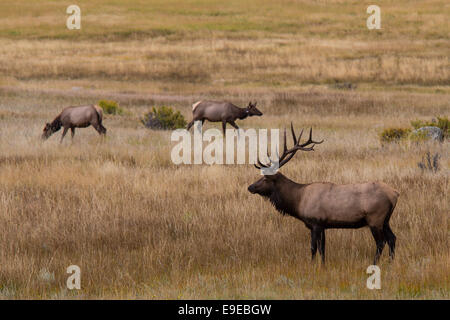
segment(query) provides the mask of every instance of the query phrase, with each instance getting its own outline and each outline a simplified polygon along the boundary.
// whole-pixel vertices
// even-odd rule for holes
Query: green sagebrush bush
[[[408,138],[410,141],[418,143],[430,140],[430,137],[426,131],[411,131],[408,137]]]
[[[172,130],[181,128],[185,127],[187,123],[184,118],[184,116],[178,111],[174,111],[171,107],[163,106],[159,108],[153,107],[151,111],[144,115],[141,121],[147,128],[165,130]]]
[[[124,110],[119,106],[117,102],[109,100],[100,100],[98,103],[98,104],[102,109],[104,113],[109,114],[116,115],[120,115],[124,113]]]
[[[411,129],[405,128],[385,128],[380,134],[380,138],[381,142],[398,142],[403,139],[408,137],[411,131]]]
[[[380,134],[380,138],[381,142],[398,142],[404,139],[408,139],[414,142],[419,142],[431,139],[425,131],[413,131],[413,129],[417,130],[423,127],[431,126],[432,127],[437,127],[442,130],[443,138],[446,139],[450,138],[450,120],[446,117],[435,117],[437,118],[430,121],[422,120],[417,120],[411,121],[411,125],[414,129],[406,128],[387,128],[383,130]]]

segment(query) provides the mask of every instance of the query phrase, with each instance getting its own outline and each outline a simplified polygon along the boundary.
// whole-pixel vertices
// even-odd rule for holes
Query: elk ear
[[[256,100],[253,104],[253,107],[256,107],[257,103]]]

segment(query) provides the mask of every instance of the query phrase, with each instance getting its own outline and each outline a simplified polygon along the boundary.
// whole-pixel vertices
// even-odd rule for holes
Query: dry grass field
[[[382,30],[367,30],[366,25],[368,1],[169,1],[75,1],[82,9],[82,30],[67,30],[65,24],[67,3],[47,0],[2,0],[0,10],[0,299],[121,299],[132,298],[157,299],[449,299],[450,267],[449,228],[450,152],[448,142],[380,144],[379,133],[387,127],[409,127],[412,120],[450,115],[449,25],[450,5],[445,1],[381,1]],[[327,230],[327,265],[310,262],[310,233],[301,221],[280,215],[268,202],[246,190],[261,175],[252,165],[174,165],[170,158],[172,132],[148,130],[138,120],[153,106],[171,106],[191,120],[191,103],[204,98],[229,100],[241,106],[254,99],[265,116],[238,121],[241,128],[281,128],[293,121],[296,128],[313,127],[316,139],[326,139],[313,153],[299,153],[281,172],[296,182],[328,181],[338,183],[354,183],[380,179],[401,192],[398,203],[390,222],[397,239],[396,261],[389,263],[386,247],[380,263],[382,290],[366,289],[367,271],[376,249],[370,230]],[[103,123],[109,133],[103,142],[93,128],[78,129],[73,144],[69,137],[59,146],[60,131],[43,144],[39,138],[45,123],[53,119],[64,106],[96,103],[101,99],[116,100],[127,112],[123,115],[106,115]],[[439,172],[421,172],[417,164],[427,151],[441,153]],[[81,268],[81,290],[66,289],[66,268],[73,263]],[[338,89],[345,81],[357,86],[352,90]],[[206,122],[207,128],[220,126]]]

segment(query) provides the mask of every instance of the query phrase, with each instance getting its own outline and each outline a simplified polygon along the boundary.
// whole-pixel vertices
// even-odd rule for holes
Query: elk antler
[[[303,128],[302,130],[297,138],[291,121],[291,131],[294,143],[293,147],[289,149],[287,148],[286,135],[286,127],[284,130],[284,134],[283,141],[284,139],[283,153],[280,158],[277,153],[277,160],[273,161],[269,155],[269,151],[267,149],[267,155],[270,162],[269,164],[265,164],[261,163],[258,156],[257,161],[259,165],[258,167],[256,164],[254,166],[259,169],[264,168],[270,168],[274,163],[278,163],[278,168],[280,168],[288,162],[295,155],[297,151],[301,150],[302,151],[314,151],[314,147],[316,144],[320,144],[325,140],[319,141],[312,141],[312,127],[310,130],[309,137],[307,141],[301,144],[300,143],[303,132]]]

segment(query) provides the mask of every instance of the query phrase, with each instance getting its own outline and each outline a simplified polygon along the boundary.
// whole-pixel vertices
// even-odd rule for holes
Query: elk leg
[[[240,128],[236,125],[237,124],[233,121],[228,122],[236,129],[238,133],[238,138],[240,135],[240,131],[239,130]]]
[[[239,130],[239,128],[235,122],[233,121],[229,121],[230,125],[234,127],[235,129]]]
[[[193,126],[194,122],[194,120],[190,121],[192,122],[189,122],[186,128],[186,130],[188,130]]]
[[[322,263],[325,263],[325,231],[326,230],[322,229],[318,241],[319,252],[322,258]]]
[[[201,133],[202,132],[202,128],[205,120],[203,120],[205,119],[201,120],[201,125],[200,123],[197,127],[197,130]]]
[[[380,257],[386,242],[383,232],[381,229],[374,227],[370,227],[371,231],[376,243],[376,253],[374,259],[374,263],[372,264],[376,265]]]
[[[222,121],[223,136],[225,137],[226,133],[226,121]]]
[[[72,142],[75,134],[75,129],[73,126],[71,129],[71,136]]]
[[[389,251],[390,259],[393,260],[395,255],[396,236],[395,235],[392,231],[389,225],[390,224],[385,224],[383,230],[383,232],[389,246]]]
[[[68,127],[64,127],[64,128],[60,141],[61,144],[69,128]]]
[[[318,244],[320,236],[320,229],[313,227],[311,230],[311,253],[312,255],[311,260],[314,261],[318,246]]]
[[[188,130],[193,126],[195,122],[200,120],[201,119],[197,119],[194,117],[191,122],[190,121],[186,127],[186,130]],[[202,126],[204,121],[205,120],[202,120]]]

